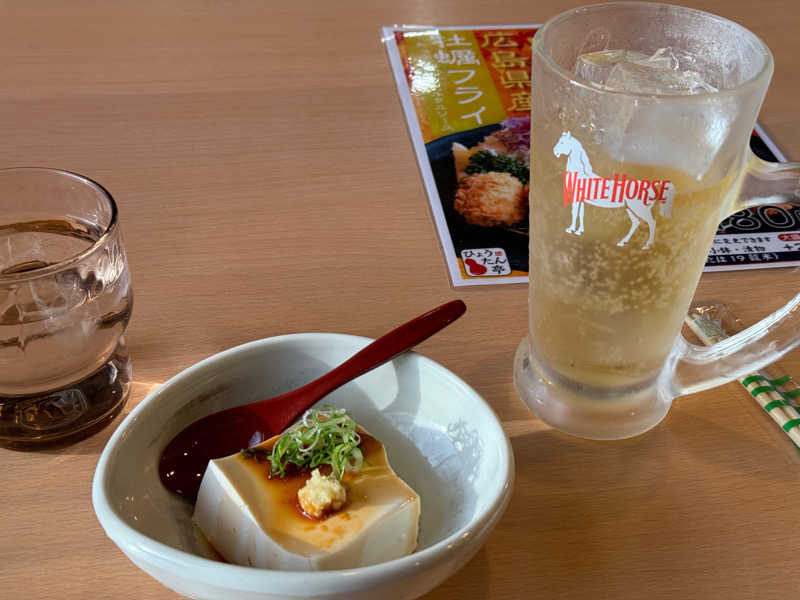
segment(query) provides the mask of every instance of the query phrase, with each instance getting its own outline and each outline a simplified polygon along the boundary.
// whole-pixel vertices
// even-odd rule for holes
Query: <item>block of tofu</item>
[[[395,474],[388,462],[383,444],[361,430],[361,444],[364,460],[358,474],[346,473],[342,480],[347,492],[346,502],[340,510],[320,519],[313,519],[303,514],[296,495],[312,474],[306,471],[284,477],[269,477],[269,463],[246,458],[239,454],[211,461],[203,477],[194,512],[194,521],[215,550],[228,562],[264,568],[287,570],[318,570],[345,569],[379,563],[409,554],[416,548],[420,507],[420,497]],[[270,450],[278,436],[255,447]]]

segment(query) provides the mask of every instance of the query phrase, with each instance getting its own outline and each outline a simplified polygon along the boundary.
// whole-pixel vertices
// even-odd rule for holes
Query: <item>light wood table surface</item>
[[[380,25],[533,23],[580,3],[574,1],[498,2],[435,0],[396,2],[231,1],[3,2],[0,23],[0,166],[41,165],[81,172],[103,183],[118,199],[135,290],[134,316],[126,336],[133,356],[135,384],[126,413],[152,388],[202,358],[244,341],[291,332],[330,331],[375,336],[420,312],[457,296],[465,299],[469,311],[458,323],[420,346],[420,352],[454,370],[490,402],[510,435],[517,462],[516,486],[508,511],[486,544],[464,570],[428,595],[427,599],[608,598],[786,599],[800,597],[798,520],[800,460],[790,441],[736,383],[678,400],[660,427],[634,439],[611,443],[584,441],[552,431],[531,416],[512,389],[512,357],[526,329],[526,287],[451,288],[379,33]],[[177,597],[131,564],[104,534],[90,506],[90,484],[96,460],[116,423],[93,437],[59,452],[27,453],[0,450],[0,597],[7,599],[165,599]],[[775,53],[776,71],[760,120],[790,159],[800,160],[800,78],[798,71],[800,8],[794,0],[686,0],[690,4],[742,22],[762,37]],[[705,274],[697,298],[723,298],[742,319],[752,322],[797,293],[797,269]],[[784,371],[800,376],[800,355],[796,351],[781,362]]]

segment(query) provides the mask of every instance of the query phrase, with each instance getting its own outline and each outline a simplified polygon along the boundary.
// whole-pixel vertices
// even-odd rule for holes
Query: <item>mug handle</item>
[[[690,343],[680,334],[670,359],[673,363],[672,368],[664,371],[671,374],[669,394],[676,396],[702,391],[741,377],[774,362],[800,345],[800,292],[784,306],[752,326],[712,346],[700,346]],[[750,152],[750,158],[743,171],[736,212],[753,206],[776,203],[800,206],[800,163],[773,163],[761,160]]]

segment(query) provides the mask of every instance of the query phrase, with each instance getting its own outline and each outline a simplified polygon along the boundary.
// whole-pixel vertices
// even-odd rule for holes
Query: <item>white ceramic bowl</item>
[[[276,337],[244,344],[211,357],[180,373],[142,401],[115,431],[99,459],[93,482],[92,497],[96,514],[107,534],[136,565],[174,591],[192,598],[266,600],[311,598],[372,600],[379,598],[402,600],[419,597],[455,574],[479,549],[505,510],[512,490],[514,466],[510,444],[493,411],[479,395],[450,371],[417,353],[407,353],[335,391],[323,401],[349,410],[358,422],[384,443],[394,470],[420,494],[422,507],[418,551],[406,557],[367,567],[336,571],[312,572],[274,571],[228,564],[213,560],[196,536],[190,519],[194,506],[163,488],[158,477],[157,460],[168,441],[185,426],[211,412],[276,395],[297,387],[338,365],[372,341],[366,338],[335,334],[308,333]]]

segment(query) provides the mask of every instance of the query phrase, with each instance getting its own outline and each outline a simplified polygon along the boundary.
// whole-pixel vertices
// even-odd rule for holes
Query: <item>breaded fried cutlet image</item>
[[[494,172],[472,174],[462,180],[456,194],[454,201],[454,209],[461,214],[469,224],[484,226],[505,225],[511,225],[526,218],[528,211],[528,200],[527,195],[523,193],[523,184],[516,178],[508,173]]]

